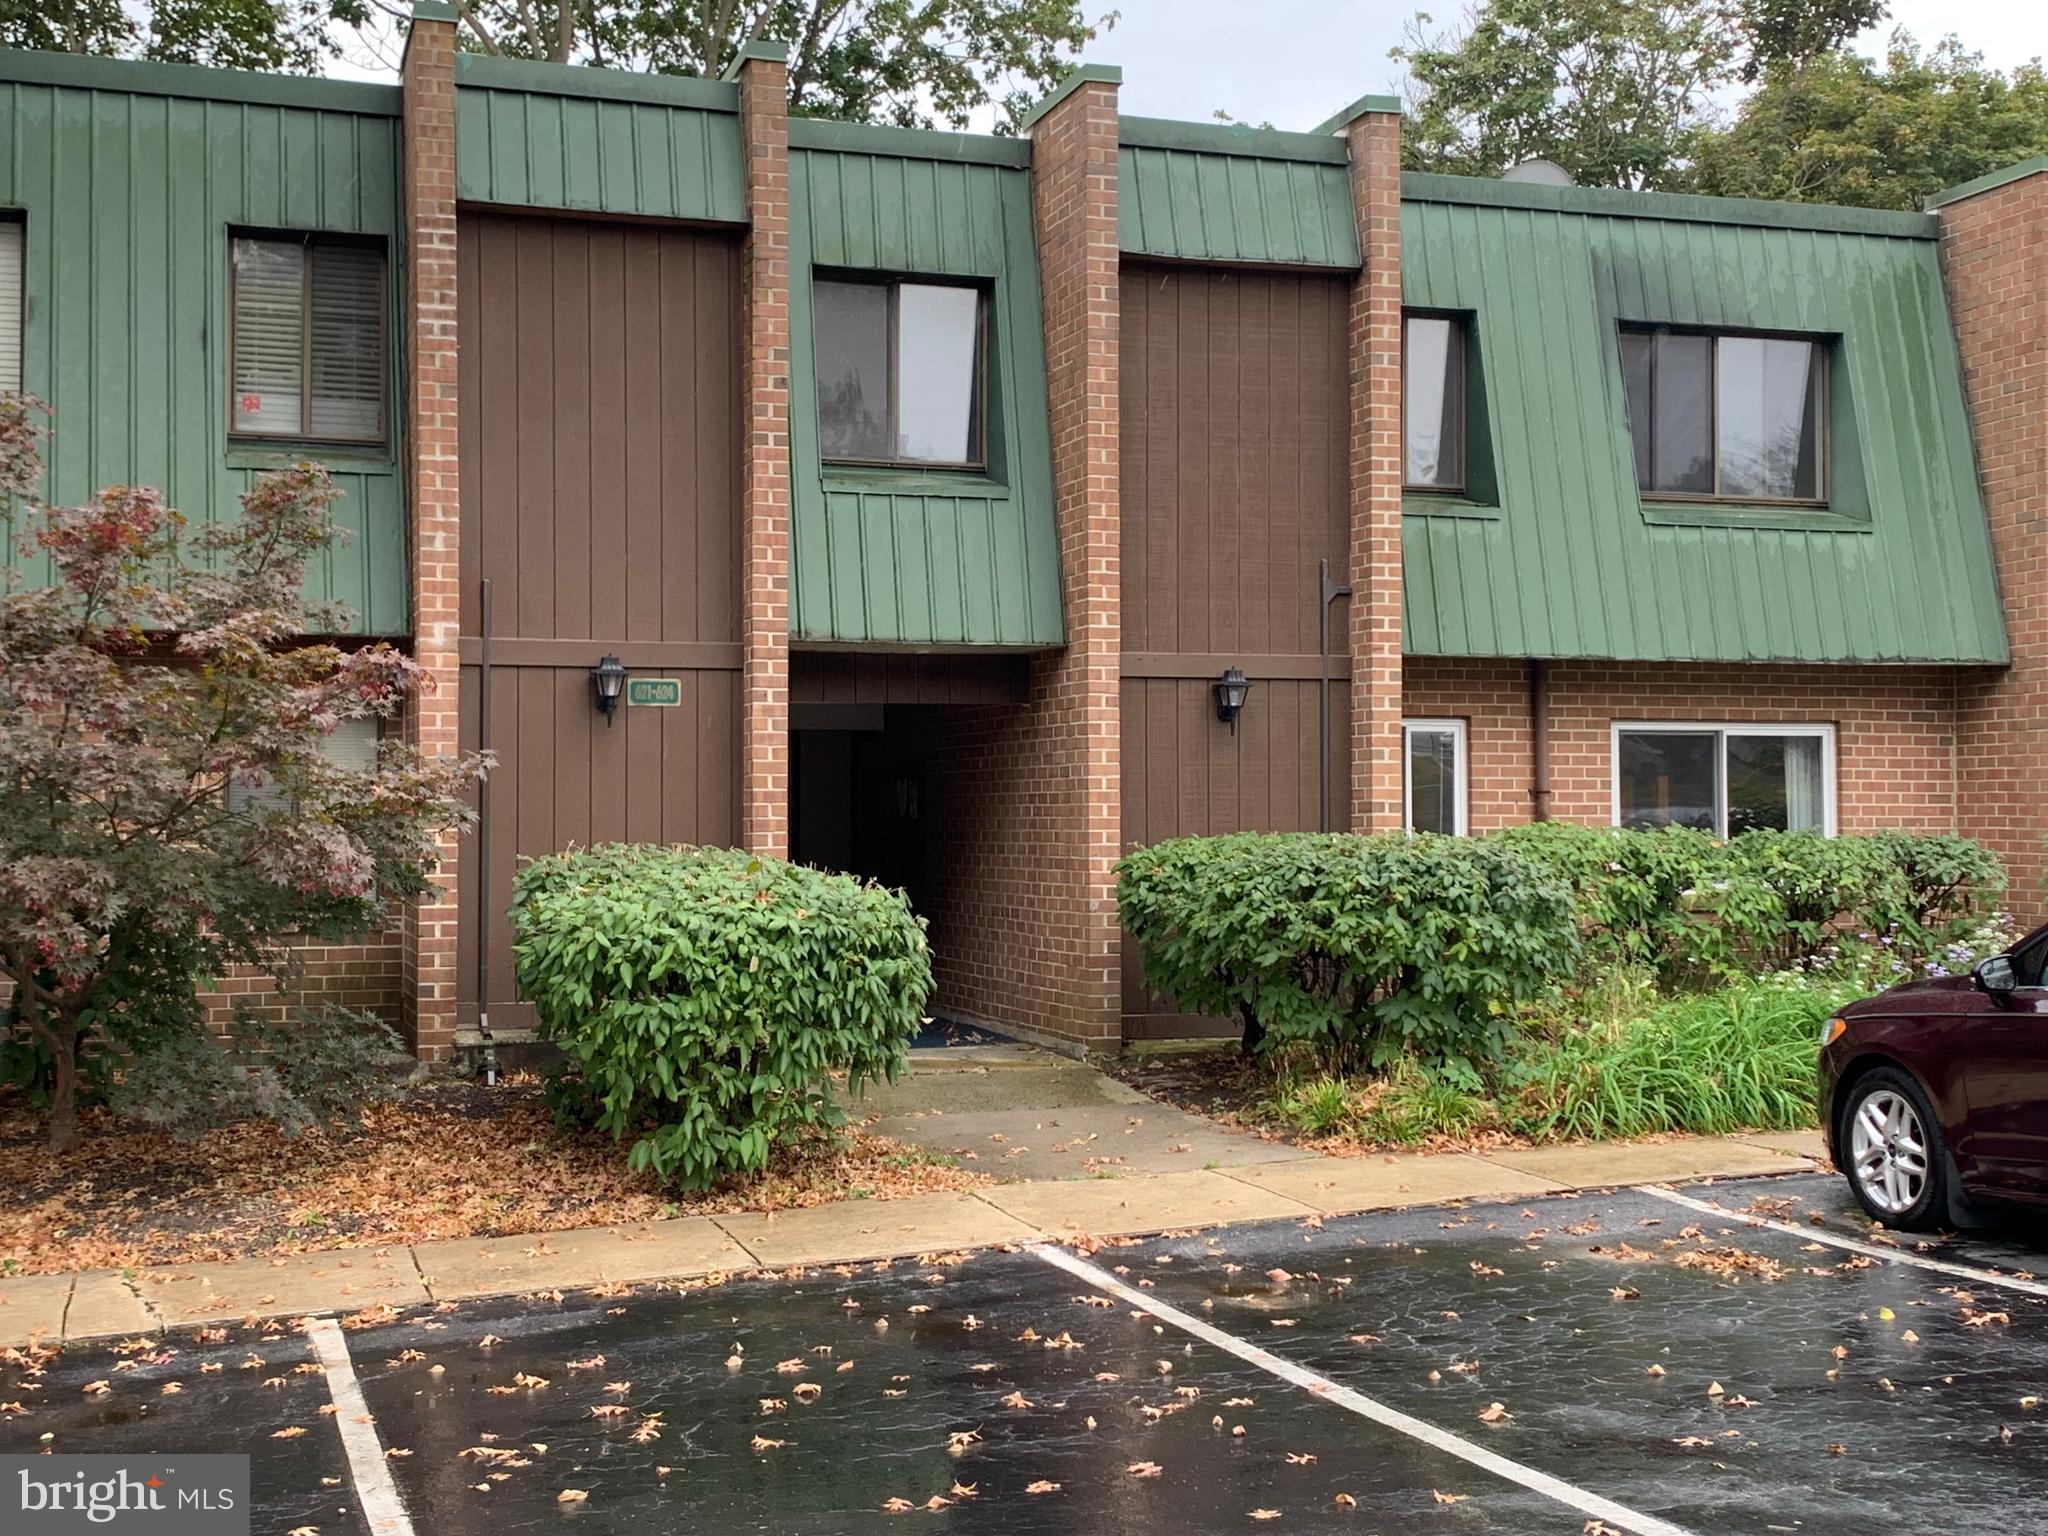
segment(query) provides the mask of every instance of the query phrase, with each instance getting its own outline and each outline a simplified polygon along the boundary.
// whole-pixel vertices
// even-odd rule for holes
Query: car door
[[[2014,953],[2014,969],[2021,984],[2012,995],[2010,1007],[2002,1007],[1987,996],[1982,1007],[1956,1037],[1956,1046],[1966,1053],[1964,1083],[1968,1117],[1955,1149],[1985,1186],[2009,1193],[2048,1198],[2048,989],[2042,986],[2044,962],[2048,962],[2048,937],[2036,936]]]

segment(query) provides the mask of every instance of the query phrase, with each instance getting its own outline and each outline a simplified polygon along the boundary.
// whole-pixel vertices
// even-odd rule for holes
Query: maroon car
[[[1831,1156],[1863,1208],[1880,1223],[1915,1231],[1968,1224],[1973,1200],[2048,1203],[2048,991],[2042,977],[2048,961],[2048,926],[2001,954],[1986,958],[1968,975],[1910,982],[1846,1007],[1825,1025],[1820,1060],[1823,1120]]]

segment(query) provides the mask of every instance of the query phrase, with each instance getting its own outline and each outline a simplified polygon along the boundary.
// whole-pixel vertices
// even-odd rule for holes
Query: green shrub
[[[1687,827],[1644,831],[1545,823],[1492,834],[1569,883],[1590,956],[1603,965],[1648,965],[1668,989],[1699,988],[1717,979],[1797,966],[1838,944],[1887,940],[1913,956],[1935,955],[1974,926],[2005,883],[1997,857],[1969,840],[1948,835],[1895,832],[1829,838],[1815,832],[1749,831],[1726,841]]]
[[[1559,1030],[1555,1038],[1525,1040],[1504,1076],[1511,1091],[1502,1097],[1503,1128],[1534,1139],[1631,1137],[1664,1132],[1722,1134],[1746,1128],[1781,1129],[1811,1126],[1815,1112],[1814,1064],[1823,1020],[1846,999],[1822,989],[1770,984],[1738,984],[1719,991],[1665,1002],[1637,1020]]]
[[[528,861],[517,877],[513,914],[515,968],[522,993],[536,1008],[540,1034],[562,1046],[570,1069],[552,1085],[559,1111],[622,1138],[632,1136],[631,1165],[686,1187],[701,1188],[730,1173],[762,1169],[773,1147],[813,1126],[837,1123],[826,1075],[844,1070],[853,1090],[898,1073],[934,986],[924,928],[900,894],[848,877],[720,849],[608,845]]]
[[[1411,1054],[1476,1087],[1479,1066],[1500,1054],[1516,1010],[1548,994],[1569,971],[1579,952],[1569,891],[1540,867],[1500,842],[1435,836],[1247,833],[1171,840],[1135,852],[1119,864],[1119,905],[1124,926],[1139,942],[1147,982],[1192,1010],[1242,1018],[1248,1051],[1297,1041],[1309,1043],[1337,1071],[1365,1063],[1381,1068]]]

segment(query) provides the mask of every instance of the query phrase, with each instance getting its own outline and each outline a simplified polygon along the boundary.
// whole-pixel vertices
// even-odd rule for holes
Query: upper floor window
[[[231,244],[231,431],[235,436],[297,438],[342,442],[383,442],[385,435],[386,334],[384,292],[385,260],[382,244],[326,237],[233,237]]]
[[[814,285],[815,370],[822,456],[830,461],[979,468],[985,464],[985,303],[981,289],[963,284],[892,280],[820,279]]]
[[[1621,360],[1639,489],[1644,496],[1819,504],[1826,500],[1827,350],[1814,339],[1625,327],[1620,334]]]
[[[24,224],[21,219],[0,215],[0,393],[17,393],[23,388]]]
[[[1408,488],[1431,491],[1457,491],[1465,488],[1466,342],[1464,323],[1457,318],[1410,313],[1403,318],[1403,395],[1404,483]]]

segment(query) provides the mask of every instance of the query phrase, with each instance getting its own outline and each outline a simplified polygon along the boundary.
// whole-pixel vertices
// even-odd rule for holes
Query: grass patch
[[[1665,1133],[1724,1134],[1740,1130],[1805,1128],[1815,1124],[1815,1061],[1821,1024],[1846,995],[1808,985],[1759,982],[1661,1002],[1624,983],[1602,992],[1592,1013],[1545,1021],[1521,1034],[1478,1090],[1405,1060],[1384,1075],[1349,1080],[1299,1065],[1284,1066],[1255,1107],[1254,1116],[1310,1137],[1378,1145],[1416,1146],[1508,1138],[1541,1141],[1626,1138]]]

